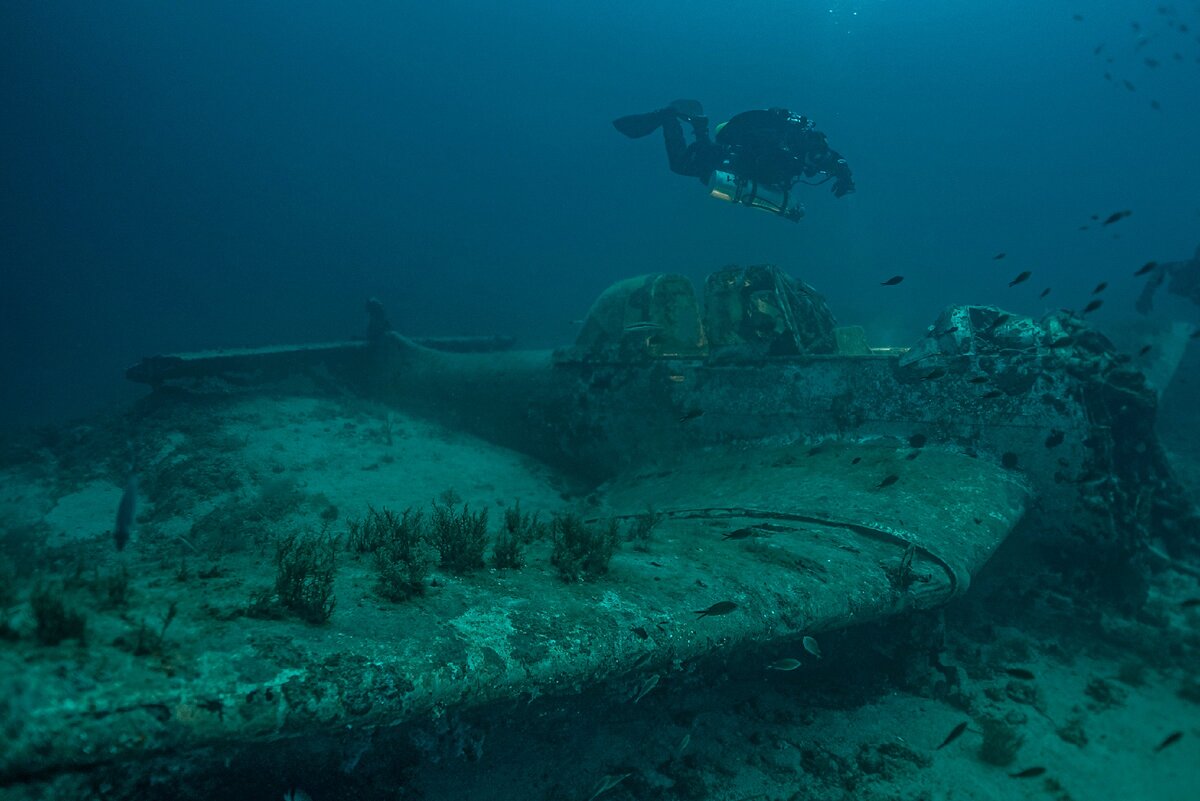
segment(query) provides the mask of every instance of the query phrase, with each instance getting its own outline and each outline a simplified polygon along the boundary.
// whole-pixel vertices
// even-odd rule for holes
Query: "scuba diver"
[[[714,139],[709,136],[707,118],[700,103],[694,100],[677,100],[661,110],[622,117],[612,123],[617,130],[629,138],[643,138],[662,128],[670,169],[677,174],[696,177],[707,186],[712,196],[734,203],[766,210],[795,222],[804,217],[804,208],[792,190],[798,182],[816,186],[833,179],[832,191],[838,198],[856,190],[847,161],[828,146],[825,135],[816,129],[810,119],[781,108],[745,111],[717,126]],[[689,121],[695,141],[686,144],[681,120]],[[814,184],[802,179],[825,176]]]

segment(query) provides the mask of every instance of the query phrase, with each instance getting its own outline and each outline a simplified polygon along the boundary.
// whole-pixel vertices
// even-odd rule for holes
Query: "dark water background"
[[[329,3],[8,2],[0,5],[0,338],[0,415],[8,425],[51,421],[101,408],[140,394],[120,373],[141,355],[174,350],[342,338],[362,331],[364,297],[380,296],[400,330],[416,334],[513,333],[531,347],[569,342],[575,320],[610,281],[644,271],[678,271],[697,279],[728,263],[774,262],[825,292],[841,323],[863,323],[878,344],[910,344],[946,303],[991,301],[1023,314],[1082,304],[1098,280],[1113,282],[1100,323],[1132,314],[1133,270],[1146,261],[1183,259],[1200,243],[1200,2],[1104,2],[727,2],[712,0],[586,4],[549,0]],[[612,117],[658,108],[677,96],[702,99],[715,123],[749,107],[785,106],[813,117],[853,168],[859,192],[835,202],[825,187],[809,190],[808,218],[796,225],[708,198],[697,181],[669,174],[659,138],[629,142],[610,127]],[[1134,214],[1109,228],[1076,229],[1121,208]],[[1035,277],[1011,291],[1006,282],[1025,268]],[[877,285],[893,273],[907,276],[897,288]]]

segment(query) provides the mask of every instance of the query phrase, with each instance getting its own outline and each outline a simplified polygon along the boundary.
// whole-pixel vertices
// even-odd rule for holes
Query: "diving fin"
[[[625,116],[613,121],[614,127],[625,136],[636,139],[650,135],[660,127],[665,116],[674,116],[690,120],[704,116],[703,107],[699,101],[687,99],[679,99],[673,101],[665,108],[652,112],[641,114]]]
[[[678,99],[673,101],[669,104],[668,108],[673,111],[679,116],[688,119],[704,116],[704,111],[702,105],[699,101],[690,99]]]
[[[642,138],[651,134],[661,126],[665,115],[673,112],[670,108],[647,113],[626,116],[613,120],[614,127],[625,136],[633,139]]]

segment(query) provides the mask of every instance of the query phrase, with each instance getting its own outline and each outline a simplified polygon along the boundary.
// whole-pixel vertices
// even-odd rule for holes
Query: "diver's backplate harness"
[[[804,208],[793,188],[802,176],[813,176],[824,173],[823,183],[835,177],[831,169],[839,165],[825,164],[828,148],[813,148],[816,144],[824,145],[824,136],[815,130],[813,122],[806,117],[781,109],[771,109],[770,125],[747,131],[745,126],[731,125],[738,121],[737,117],[718,130],[718,142],[726,146],[728,154],[709,177],[707,184],[711,196],[734,203],[764,210],[792,221],[798,221],[805,216]],[[750,112],[764,116],[769,112]]]

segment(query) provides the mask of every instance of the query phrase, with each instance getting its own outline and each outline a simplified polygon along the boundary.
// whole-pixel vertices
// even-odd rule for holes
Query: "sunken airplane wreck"
[[[434,714],[512,715],[514,699],[559,698],[637,676],[670,677],[677,666],[723,659],[913,610],[935,608],[962,593],[1004,539],[1020,535],[1043,545],[1052,558],[1115,591],[1137,594],[1145,553],[1189,535],[1195,523],[1154,437],[1155,395],[1103,337],[1067,314],[1033,320],[978,306],[949,307],[911,349],[870,348],[860,327],[839,327],[816,291],[771,266],[723,269],[707,278],[700,303],[690,282],[676,275],[647,275],[616,283],[595,302],[573,346],[552,352],[521,352],[502,340],[415,341],[392,330],[377,303],[364,341],[152,357],[129,369],[128,378],[160,388],[219,391],[295,386],[297,377],[359,394],[466,431],[590,483],[581,514],[591,520],[632,520],[652,508],[660,520],[652,553],[619,552],[609,576],[569,586],[528,570],[522,598],[501,578],[471,578],[441,586],[419,604],[355,608],[353,629],[290,627],[283,642],[270,621],[210,620],[185,668],[168,674],[128,659],[122,688],[53,673],[49,664],[37,678],[48,689],[0,761],[0,787],[56,774],[116,771],[191,754],[233,764],[262,748],[335,748],[351,729],[371,747],[385,748],[391,732]]]
[[[910,548],[936,577],[916,599],[900,600],[872,585],[867,564],[859,565],[865,596],[850,594],[845,609],[826,610],[821,625],[843,624],[907,607],[940,603],[959,593],[1031,505],[1036,505],[1038,537],[1066,571],[1079,565],[1114,593],[1139,592],[1135,566],[1175,549],[1197,530],[1189,501],[1171,474],[1155,433],[1156,395],[1139,370],[1102,335],[1066,311],[1035,320],[988,306],[947,307],[913,348],[869,348],[862,327],[840,327],[818,292],[772,265],[726,268],[707,277],[701,304],[688,278],[654,273],[615,283],[594,302],[573,345],[553,351],[517,351],[508,337],[413,340],[393,330],[380,303],[370,301],[367,337],[362,341],[150,357],[127,370],[128,379],[148,384],[200,388],[215,383],[253,384],[300,372],[474,434],[596,483],[595,515],[633,516],[650,505],[685,530],[691,521],[721,518],[734,528],[785,520],[887,545],[898,559]]]

